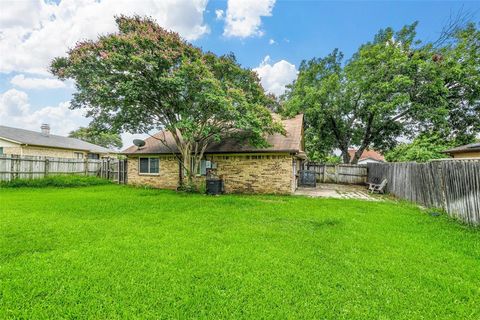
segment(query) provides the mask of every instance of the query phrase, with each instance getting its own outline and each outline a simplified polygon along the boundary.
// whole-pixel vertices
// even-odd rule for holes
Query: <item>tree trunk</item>
[[[191,153],[190,146],[188,145],[181,145],[183,146],[179,147],[181,155],[182,155],[182,162],[183,170],[185,170],[186,182],[185,179],[182,180],[182,184],[185,184],[185,182],[189,185],[191,185],[192,181],[192,172],[191,167],[192,169],[191,162]]]
[[[341,149],[341,153],[343,161],[343,163],[347,164],[350,163],[350,156],[348,152],[348,147],[346,148]]]
[[[357,164],[358,162],[358,161],[362,155],[369,143],[369,141],[363,141],[362,145],[360,147],[355,153],[351,161],[351,164]]]

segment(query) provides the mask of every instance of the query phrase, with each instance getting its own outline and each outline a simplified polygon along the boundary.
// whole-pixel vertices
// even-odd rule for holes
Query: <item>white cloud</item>
[[[270,39],[269,42],[270,45],[276,44],[276,41],[274,39]]]
[[[46,123],[50,124],[52,134],[62,135],[66,136],[71,131],[76,129],[80,126],[85,126],[89,123],[88,119],[84,117],[81,110],[69,110],[69,102],[63,102],[55,106],[48,106],[35,110],[31,106],[29,102],[28,96],[25,92],[14,89],[9,90],[0,94],[0,125],[4,125],[8,126],[21,128],[30,130],[39,131],[42,123]]]
[[[3,1],[2,8],[0,15],[0,28],[10,28],[14,27],[29,28],[34,28],[38,27],[42,18],[47,18],[45,8],[45,3],[41,0],[19,1],[5,0],[7,1]]]
[[[10,117],[14,117],[21,116],[27,113],[29,109],[28,96],[25,92],[14,89],[10,89],[2,94],[0,94],[0,118],[3,122],[5,118]]]
[[[265,58],[259,66],[259,67],[252,69],[257,72],[261,80],[261,83],[263,87],[267,92],[275,94],[277,96],[279,96],[285,92],[285,85],[292,83],[296,79],[298,71],[294,65],[285,60],[282,60],[272,64],[269,56],[266,56]]]
[[[81,126],[88,126],[90,121],[83,116],[83,112],[77,109],[73,110],[69,109],[70,103],[66,102],[59,103],[57,106],[48,106],[35,110],[31,107],[27,93],[15,89],[11,89],[0,94],[0,125],[3,125],[36,131],[40,131],[41,124],[46,123],[50,124],[52,134],[67,136],[70,131],[78,129]],[[145,139],[150,136],[146,134],[139,134],[123,133],[121,135],[124,149],[132,145],[134,139]]]
[[[224,11],[220,9],[216,9],[218,10],[215,10],[216,19],[221,20],[219,19],[223,19],[224,15]]]
[[[265,33],[260,29],[261,23],[261,17],[272,15],[272,10],[276,0],[228,0],[227,11],[226,11],[224,35],[230,37],[236,37],[245,38],[251,36],[261,36]]]
[[[0,51],[2,55],[0,62],[0,72],[8,73],[13,71],[43,74],[47,74],[47,68],[53,57],[65,55],[68,48],[73,46],[77,41],[96,38],[99,34],[103,34],[115,31],[114,15],[124,14],[129,15],[135,14],[152,16],[162,26],[178,32],[188,40],[194,40],[209,32],[208,26],[204,24],[203,16],[208,0],[164,0],[160,1],[150,0],[137,1],[125,0],[62,0],[57,5],[54,1],[40,0],[30,1],[11,1],[3,2],[0,12]]]
[[[22,74],[13,77],[10,81],[10,83],[18,87],[26,89],[53,89],[62,88],[66,87],[65,83],[59,80],[50,78],[44,78],[26,77]]]

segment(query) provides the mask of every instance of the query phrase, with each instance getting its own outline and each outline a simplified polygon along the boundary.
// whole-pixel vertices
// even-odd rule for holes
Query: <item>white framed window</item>
[[[82,152],[74,152],[75,158],[79,159],[83,159],[84,155]]]
[[[151,175],[158,175],[159,173],[159,158],[153,157],[143,157],[139,158],[139,167],[138,169],[140,174]]]

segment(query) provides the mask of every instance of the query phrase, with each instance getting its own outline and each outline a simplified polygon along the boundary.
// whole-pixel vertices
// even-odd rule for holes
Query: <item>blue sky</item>
[[[301,60],[324,56],[338,47],[348,59],[362,43],[372,39],[378,30],[390,26],[396,29],[419,20],[418,32],[419,38],[427,41],[436,39],[449,17],[461,11],[471,13],[476,21],[480,20],[480,1],[333,1],[231,0],[227,1],[211,0],[144,0],[140,1],[114,0],[64,0],[53,2],[41,0],[21,1],[2,0],[2,9],[0,13],[0,125],[8,125],[37,130],[42,122],[50,122],[53,131],[59,134],[65,134],[81,125],[89,124],[80,111],[70,111],[67,106],[74,88],[72,83],[63,84],[50,77],[46,68],[51,58],[65,53],[66,49],[78,40],[95,37],[99,33],[114,31],[113,15],[120,13],[130,14],[134,13],[151,15],[163,26],[178,32],[196,45],[219,54],[233,52],[243,66],[257,70],[267,91],[279,94],[283,91],[284,85],[292,81]],[[124,135],[124,142],[130,142],[133,135]]]
[[[419,20],[418,33],[420,38],[427,40],[436,39],[442,27],[451,14],[455,14],[461,10],[474,13],[479,21],[480,1],[317,1],[276,1],[271,17],[262,18],[262,27],[265,31],[265,35],[261,37],[254,37],[243,40],[222,37],[223,27],[222,21],[215,21],[214,11],[219,8],[226,9],[226,1],[211,1],[206,8],[210,11],[206,14],[211,23],[212,33],[194,42],[205,49],[219,53],[234,52],[241,63],[246,66],[253,68],[257,66],[264,56],[269,55],[273,61],[284,59],[297,65],[304,59],[326,55],[335,48],[340,48],[348,58],[363,43],[372,39],[374,35],[379,29],[387,27],[400,28],[405,25]],[[274,39],[278,44],[269,45],[268,39]]]

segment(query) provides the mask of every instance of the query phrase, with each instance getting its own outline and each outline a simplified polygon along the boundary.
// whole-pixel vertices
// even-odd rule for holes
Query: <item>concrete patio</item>
[[[377,201],[381,200],[377,197],[368,193],[366,186],[354,185],[333,184],[323,183],[318,183],[315,188],[303,187],[299,187],[294,194],[299,195],[313,197],[337,198],[344,199],[357,199],[373,201]]]

